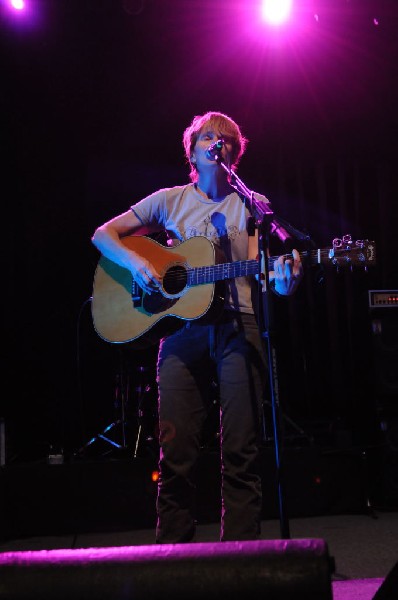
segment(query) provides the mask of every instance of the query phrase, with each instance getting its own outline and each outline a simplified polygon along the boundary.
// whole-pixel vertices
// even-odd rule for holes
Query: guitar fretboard
[[[231,279],[243,276],[247,276],[255,274],[259,272],[259,265],[257,260],[249,260],[245,261],[239,261],[232,263],[221,263],[216,265],[200,267],[193,269],[189,269],[188,274],[188,285],[197,285],[209,283],[222,280]]]
[[[253,260],[238,261],[230,263],[222,263],[215,265],[193,268],[188,270],[188,285],[197,285],[216,282],[217,281],[258,274],[261,270],[257,259],[251,259]],[[268,269],[272,271],[274,262],[278,257],[274,256],[268,258]],[[308,252],[302,252],[300,255],[302,259],[308,257]],[[292,254],[284,256],[293,258]],[[314,257],[317,255],[314,252]]]

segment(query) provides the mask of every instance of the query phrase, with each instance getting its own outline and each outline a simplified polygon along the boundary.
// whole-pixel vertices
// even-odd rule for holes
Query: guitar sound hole
[[[175,265],[168,270],[163,279],[163,287],[166,293],[171,295],[175,295],[180,293],[186,286],[187,282],[187,271],[183,266],[179,265]]]

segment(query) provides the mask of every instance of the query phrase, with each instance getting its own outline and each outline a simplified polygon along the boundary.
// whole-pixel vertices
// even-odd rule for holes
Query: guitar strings
[[[225,275],[224,279],[233,278],[231,274],[234,270],[237,270],[239,265],[247,264],[248,267],[246,275],[244,272],[242,276],[253,274],[256,272],[251,270],[250,266],[252,267],[259,262],[255,259],[252,260],[238,261],[231,263],[222,263],[210,265],[205,265],[198,267],[189,267],[185,270],[180,270],[176,272],[167,274],[168,279],[172,281],[182,281],[187,279],[187,273],[197,272],[205,275],[207,270],[219,272],[225,270],[225,265],[229,265],[224,275]],[[330,252],[332,249],[327,248],[325,249],[306,251],[300,252],[300,257],[305,259],[309,256],[317,259],[326,257],[330,259]],[[278,259],[278,255],[272,257],[268,257],[268,266],[270,270],[272,270],[274,261]],[[286,258],[293,258],[292,253],[283,255]],[[315,264],[322,264],[323,260],[316,260]]]

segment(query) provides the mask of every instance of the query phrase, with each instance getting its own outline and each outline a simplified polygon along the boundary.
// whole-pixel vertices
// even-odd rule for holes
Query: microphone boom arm
[[[217,161],[224,169],[228,173],[230,180],[230,184],[236,189],[238,193],[242,195],[248,199],[250,204],[250,211],[257,223],[261,223],[265,218],[270,219],[270,233],[277,235],[279,239],[283,242],[290,238],[294,238],[298,240],[310,241],[310,237],[307,233],[302,232],[280,217],[275,215],[270,203],[261,202],[256,199],[253,191],[249,190],[237,174],[224,163],[221,157],[217,157]]]

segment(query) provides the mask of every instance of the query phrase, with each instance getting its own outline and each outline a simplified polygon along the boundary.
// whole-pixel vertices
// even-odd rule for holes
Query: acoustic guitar
[[[94,327],[99,336],[106,341],[113,343],[126,343],[140,339],[146,343],[156,343],[162,336],[192,320],[203,319],[211,320],[223,296],[217,284],[234,278],[259,274],[259,261],[255,259],[235,262],[224,262],[212,242],[204,236],[193,237],[173,247],[166,247],[147,236],[128,236],[122,240],[128,248],[147,258],[162,276],[162,288],[151,294],[144,293],[134,280],[130,271],[118,265],[104,256],[100,257],[95,273],[91,308]],[[331,264],[337,267],[372,266],[376,261],[375,243],[367,240],[352,241],[350,235],[333,241],[333,247],[329,248],[300,252],[301,259],[312,264]],[[267,258],[270,271],[277,256]]]

